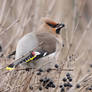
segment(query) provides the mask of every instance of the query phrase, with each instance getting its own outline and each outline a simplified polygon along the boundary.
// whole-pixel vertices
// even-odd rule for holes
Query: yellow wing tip
[[[16,68],[6,67],[6,70],[14,70]]]
[[[37,57],[35,56],[33,56],[33,57],[25,61],[27,62],[27,63],[31,61],[35,58]]]

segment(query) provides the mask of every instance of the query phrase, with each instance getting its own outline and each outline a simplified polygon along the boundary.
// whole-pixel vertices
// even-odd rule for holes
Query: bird
[[[35,31],[28,33],[25,35],[19,40],[16,48],[15,61],[7,66],[6,68],[7,70],[11,70],[15,69],[18,65],[23,64],[27,64],[28,66],[31,62],[31,67],[35,65],[35,61],[36,61],[41,58],[51,54],[55,52],[56,50],[56,43],[59,42],[57,43],[62,43],[62,39],[60,33],[61,29],[66,25],[62,23],[58,23],[53,20],[49,18],[45,18],[47,17],[41,19],[43,23],[40,26],[37,31]]]

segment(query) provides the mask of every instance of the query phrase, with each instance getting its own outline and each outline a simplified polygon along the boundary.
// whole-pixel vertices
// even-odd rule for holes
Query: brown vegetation
[[[63,79],[69,71],[69,74],[70,72],[73,81],[72,82],[72,86],[74,87],[68,88],[70,89],[65,88],[65,92],[89,92],[88,88],[92,85],[92,40],[91,42],[92,36],[92,30],[91,32],[92,26],[92,0],[0,0],[0,43],[3,49],[3,53],[4,55],[0,60],[0,92],[39,92],[39,86],[43,85],[39,83],[39,79],[47,76],[48,77],[54,81],[56,87],[47,89],[43,88],[42,92],[60,92],[60,87],[59,89],[60,84],[63,84],[62,78]],[[64,45],[64,46],[59,54],[59,57],[56,62],[53,61],[53,65],[56,63],[59,64],[59,68],[52,67],[50,68],[54,68],[49,73],[45,71],[39,77],[37,74],[38,71],[34,70],[26,71],[23,68],[14,70],[9,72],[4,69],[1,68],[3,68],[12,62],[13,58],[9,59],[8,60],[7,55],[16,49],[16,46],[19,39],[24,35],[29,32],[37,30],[41,22],[40,19],[43,17],[49,17],[55,20],[55,21],[62,22],[66,25],[65,29],[62,31],[61,35],[63,39]],[[79,88],[75,88],[78,83],[80,86]],[[32,87],[30,87],[31,85],[34,89],[33,90],[29,89]]]

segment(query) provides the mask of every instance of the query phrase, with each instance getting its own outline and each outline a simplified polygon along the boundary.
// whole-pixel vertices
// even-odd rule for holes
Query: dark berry
[[[68,81],[71,77],[69,76],[67,76]]]
[[[49,78],[45,77],[43,80],[43,86],[44,86],[51,80]]]
[[[33,90],[33,87],[31,86],[28,87],[30,88],[28,89]]]
[[[88,88],[85,89],[87,90],[92,90],[91,86],[90,88],[89,86]]]
[[[47,85],[48,89],[51,85],[49,84],[51,83],[47,83],[46,87]]]
[[[63,81],[66,82],[68,80],[65,78],[63,78]]]
[[[69,77],[70,77],[70,73],[67,73],[66,76]]]
[[[44,72],[43,71],[41,68],[37,70],[40,72]]]
[[[50,81],[50,78],[45,77],[44,80],[46,83]]]
[[[76,88],[80,88],[80,84],[78,84],[77,83]]]
[[[70,59],[73,57],[69,56],[69,60]]]
[[[43,87],[47,84],[43,82],[42,86],[43,84]]]
[[[58,86],[61,88],[64,86],[62,85]]]
[[[49,68],[48,67],[47,72],[49,72],[53,69]]]
[[[90,64],[91,69],[92,68],[92,64]]]
[[[2,52],[2,46],[0,44],[0,52]]]
[[[58,64],[55,64],[55,68],[58,68],[59,67]]]
[[[50,81],[49,84],[52,85],[53,83],[53,81]]]
[[[37,75],[41,75],[41,72],[37,72]]]
[[[69,80],[70,83],[72,80],[71,76],[68,80]]]
[[[69,87],[72,87],[72,84],[69,84]]]
[[[40,92],[42,89],[42,87],[39,87]]]
[[[52,84],[51,87],[54,88],[55,88],[55,84]]]
[[[38,80],[41,82],[43,82],[43,79]]]
[[[3,57],[5,55],[2,53],[1,52],[0,57]]]
[[[72,87],[72,83],[71,85],[68,81],[67,86],[68,87]]]
[[[67,87],[68,86],[67,83],[64,83],[64,87]]]
[[[50,87],[48,85],[44,87],[47,89]]]
[[[54,85],[53,81],[51,81],[48,83],[49,87],[54,87]]]
[[[62,87],[60,92],[64,92],[64,90],[65,92],[64,87]]]
[[[62,47],[64,47],[64,44],[62,44]]]
[[[27,71],[29,71],[29,68],[24,69]]]

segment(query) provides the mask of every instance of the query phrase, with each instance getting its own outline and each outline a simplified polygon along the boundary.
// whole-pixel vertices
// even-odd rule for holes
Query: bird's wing
[[[20,58],[16,60],[12,63],[6,67],[6,70],[12,70],[16,68],[19,64],[27,62],[25,63],[28,63],[32,61],[38,60],[38,59],[48,55],[48,52],[41,50],[43,51],[31,51]]]

